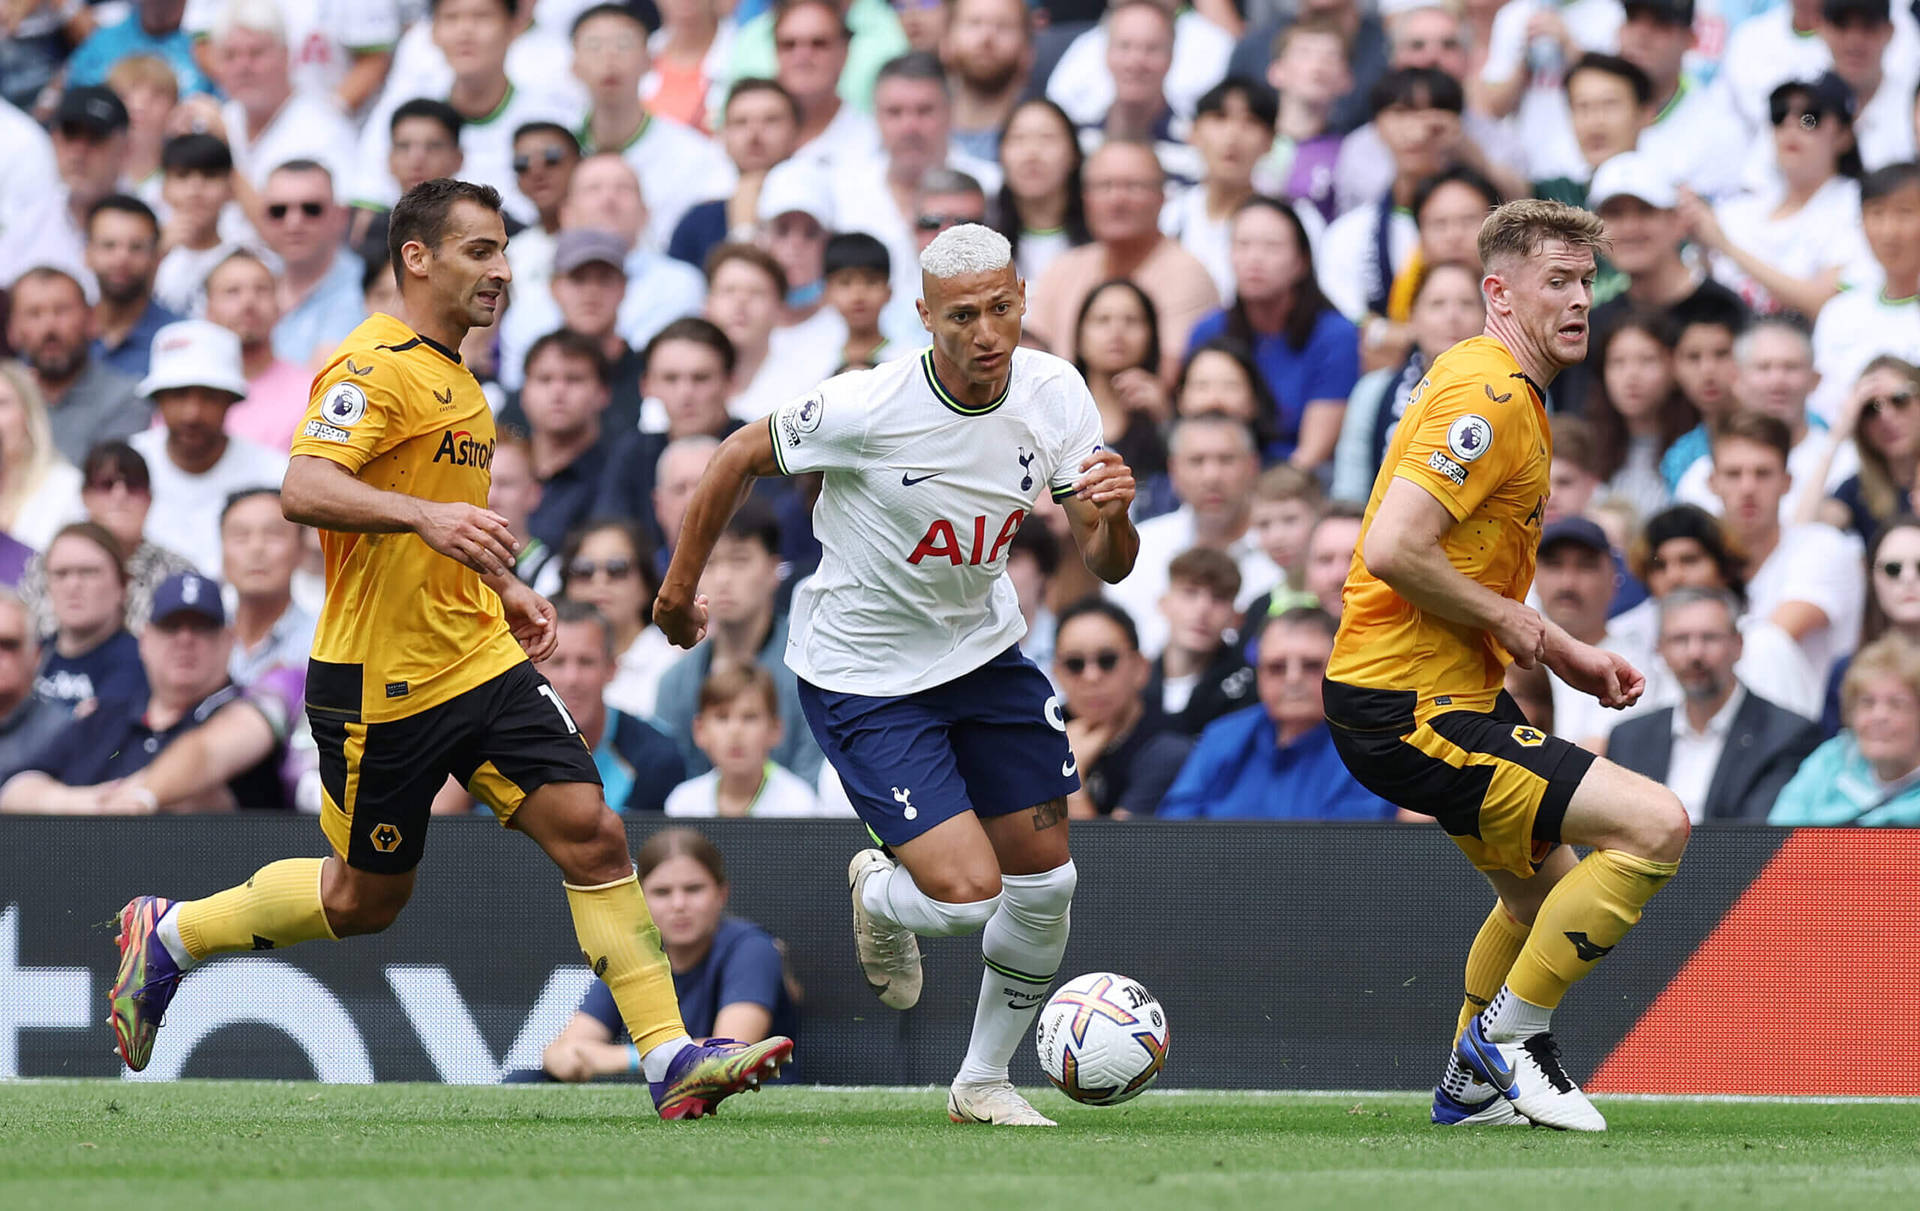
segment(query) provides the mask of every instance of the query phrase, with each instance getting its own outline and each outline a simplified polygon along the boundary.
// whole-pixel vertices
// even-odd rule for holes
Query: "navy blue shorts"
[[[954,680],[918,693],[894,697],[865,696],[822,689],[800,679],[799,696],[811,731],[863,821],[889,846],[907,842],[961,812],[989,818],[1025,810],[1072,793],[1081,785],[1066,736],[1060,703],[1048,679],[1014,645],[986,664]]]

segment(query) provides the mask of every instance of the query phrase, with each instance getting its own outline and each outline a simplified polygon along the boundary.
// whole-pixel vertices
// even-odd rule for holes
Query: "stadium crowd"
[[[1613,242],[1596,282],[1590,359],[1551,385],[1554,466],[1534,596],[1569,634],[1628,656],[1650,685],[1636,708],[1610,713],[1540,671],[1514,670],[1508,686],[1534,723],[1668,783],[1697,820],[1920,825],[1920,527],[1910,501],[1920,463],[1920,24],[1901,0],[1045,0],[107,0],[13,0],[0,8],[0,283],[5,289],[0,448],[0,811],[85,813],[319,808],[319,776],[299,700],[320,591],[317,539],[280,515],[277,491],[315,366],[367,315],[394,305],[387,210],[414,183],[456,175],[498,187],[511,220],[511,305],[459,351],[497,408],[497,442],[448,441],[445,457],[489,461],[494,505],[522,539],[519,574],[559,603],[559,652],[544,668],[589,743],[616,809],[678,817],[850,814],[783,662],[791,590],[817,563],[808,477],[758,483],[707,568],[711,637],[682,653],[648,621],[691,492],[720,439],[829,377],[921,349],[916,253],[951,225],[987,221],[1011,239],[1028,292],[1028,340],[1080,366],[1116,448],[1140,478],[1138,567],[1109,588],[1072,560],[1064,513],[1044,493],[1006,552],[1035,661],[1055,680],[1082,780],[1075,817],[1386,819],[1394,809],[1354,784],[1331,747],[1319,690],[1366,501],[1394,427],[1436,355],[1482,327],[1476,235],[1489,206],[1528,193],[1589,206]],[[435,810],[473,810],[451,783]]]

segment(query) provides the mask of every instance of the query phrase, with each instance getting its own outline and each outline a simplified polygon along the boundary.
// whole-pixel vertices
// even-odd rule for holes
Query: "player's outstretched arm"
[[[716,541],[742,500],[753,479],[781,474],[768,424],[756,423],[743,426],[722,442],[698,484],[689,503],[670,563],[654,603],[653,621],[674,645],[690,649],[705,636],[707,616],[705,599],[697,595],[698,584]]]
[[[1449,509],[1418,483],[1402,478],[1392,479],[1362,542],[1361,557],[1367,569],[1415,607],[1451,621],[1489,631],[1524,669],[1532,667],[1545,657],[1547,623],[1537,612],[1480,584],[1453,567],[1441,542],[1456,523]]]
[[[461,502],[439,502],[371,487],[339,463],[314,455],[294,455],[281,487],[283,512],[290,521],[339,532],[417,534],[430,548],[488,577],[510,574],[519,546],[505,519],[493,511]]]
[[[1078,547],[1088,569],[1106,583],[1117,583],[1131,572],[1138,554],[1139,536],[1127,514],[1135,494],[1135,482],[1131,471],[1116,452],[1104,449],[1093,452],[1081,465],[1082,475],[1072,495],[1062,499]]]

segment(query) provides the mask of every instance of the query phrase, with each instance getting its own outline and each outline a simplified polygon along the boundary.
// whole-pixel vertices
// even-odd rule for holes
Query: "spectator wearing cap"
[[[254,252],[236,248],[215,264],[205,279],[204,318],[230,331],[239,339],[248,396],[231,407],[226,417],[226,432],[272,450],[287,450],[307,405],[313,374],[307,367],[280,359],[274,352],[272,336],[280,317],[278,290],[273,272]]]
[[[148,462],[156,513],[149,517],[149,527],[207,574],[218,574],[222,564],[219,518],[228,497],[249,488],[278,486],[287,468],[286,455],[226,432],[228,408],[247,397],[239,338],[227,329],[204,319],[169,324],[154,338],[152,370],[139,387],[154,403],[162,424],[134,435],[129,443]]]
[[[823,312],[831,312],[824,305],[825,253],[828,240],[836,231],[832,184],[818,167],[803,161],[789,161],[768,170],[757,200],[757,241],[780,265],[789,283],[779,327],[790,328],[808,323]],[[823,324],[814,326],[825,341],[844,341],[844,335],[836,331],[831,313]]]
[[[100,297],[94,308],[94,354],[120,372],[137,377],[147,374],[153,340],[159,329],[181,317],[154,300],[153,287],[160,256],[160,225],[152,209],[136,197],[114,193],[94,204],[87,221],[86,265],[96,278]]]
[[[1527,149],[1529,175],[1536,180],[1564,177],[1579,179],[1585,163],[1573,138],[1564,84],[1568,68],[1589,51],[1614,53],[1624,13],[1616,0],[1576,0],[1564,5],[1552,0],[1516,0],[1503,6],[1493,19],[1479,76],[1471,85],[1476,108],[1499,120],[1514,115],[1522,146]]]
[[[1736,675],[1735,666],[1742,653],[1738,599],[1722,589],[1675,589],[1658,602],[1659,652],[1681,691],[1681,701],[1622,722],[1611,731],[1607,746],[1615,761],[1674,790],[1694,823],[1706,820],[1764,821],[1778,794],[1822,740],[1820,725],[1749,691]]]
[[[559,326],[566,310],[558,301],[563,290],[585,287],[595,303],[590,327],[578,329],[596,337],[611,331],[630,347],[640,347],[671,320],[700,311],[706,287],[698,271],[644,245],[648,219],[639,179],[622,156],[606,153],[585,157],[574,171],[562,213],[562,230],[555,243],[553,279],[544,297],[538,291],[519,296],[500,325],[502,385],[513,391],[520,386],[526,353],[534,339]],[[611,304],[611,328],[602,315]],[[575,279],[564,287],[561,278]]]
[[[1822,0],[1819,36],[1830,52],[1833,71],[1851,88],[1859,104],[1852,124],[1862,163],[1867,172],[1915,159],[1916,150],[1913,116],[1916,84],[1920,82],[1920,42],[1912,36],[1912,20],[1904,37],[1896,38],[1890,0]]]
[[[80,516],[81,472],[55,447],[44,399],[29,368],[14,360],[0,360],[0,530],[33,553],[43,549],[58,527]],[[17,583],[20,569],[15,568],[9,584]]]
[[[823,757],[805,720],[795,675],[784,662],[790,618],[776,606],[780,581],[780,531],[772,511],[755,501],[735,512],[716,542],[699,585],[709,604],[708,637],[666,671],[660,681],[654,721],[679,747],[689,778],[708,772],[713,763],[695,740],[695,720],[700,712],[702,688],[713,671],[726,667],[759,665],[772,674],[781,732],[771,752],[772,760],[811,784],[818,776]]]
[[[76,522],[62,528],[49,545],[44,565],[52,625],[34,686],[39,695],[75,706],[93,699],[136,696],[145,692],[144,673],[136,656],[137,645],[125,625],[126,569],[121,548],[112,535],[93,522]]]
[[[192,564],[176,552],[147,540],[143,531],[152,503],[150,477],[145,459],[124,441],[102,442],[89,451],[81,469],[80,499],[85,519],[104,529],[121,552],[129,552],[124,561],[126,588],[124,618],[129,629],[137,632],[147,621],[154,589],[171,574],[193,570]],[[56,628],[44,556],[36,555],[29,563],[18,588],[28,604],[37,634],[49,634]]]
[[[1232,36],[1201,14],[1166,0],[1156,4],[1172,23],[1171,46],[1165,53],[1163,94],[1173,114],[1184,121],[1192,118],[1198,98],[1228,73],[1259,75],[1276,29],[1269,27],[1258,45],[1254,65],[1228,61],[1235,54]],[[1078,127],[1096,126],[1122,95],[1112,69],[1115,17],[1140,0],[1108,0],[1104,20],[1076,38],[1062,54],[1046,83],[1046,96],[1060,106]],[[1310,16],[1303,4],[1300,16]]]
[[[35,675],[40,656],[40,643],[24,602],[9,589],[0,589],[0,783],[11,777],[59,733],[71,718],[71,705],[34,693]]]
[[[1074,358],[1075,321],[1086,298],[1098,284],[1117,277],[1132,279],[1152,300],[1160,323],[1163,378],[1176,374],[1195,326],[1220,304],[1219,292],[1205,265],[1159,229],[1159,213],[1164,201],[1165,173],[1151,149],[1139,144],[1116,142],[1102,146],[1087,158],[1082,174],[1087,224],[1095,242],[1058,254],[1038,281],[1029,285],[1029,325],[1059,357]]]
[[[59,187],[48,189],[44,181],[22,213],[9,217],[2,281],[11,281],[23,268],[50,264],[80,275],[84,269],[84,249],[87,221],[93,205],[119,190],[127,172],[130,149],[128,111],[118,95],[103,86],[69,86],[61,96],[49,125]]]
[[[304,555],[304,527],[285,519],[277,487],[258,487],[237,492],[227,500],[219,517],[223,567],[232,600],[234,641],[228,664],[229,677],[240,686],[251,686],[276,667],[305,671],[318,618],[292,599],[292,579]]]
[[[346,182],[357,134],[334,102],[324,96],[298,90],[290,67],[287,23],[277,0],[225,0],[208,34],[209,68],[226,101],[221,106],[189,102],[202,129],[228,143],[239,179],[253,191],[264,187],[269,171],[292,160],[310,160],[325,164],[336,187]]]
[[[1322,701],[1325,664],[1331,652],[1336,623],[1326,612],[1307,605],[1266,619],[1259,634],[1256,668],[1259,703],[1218,718],[1205,728],[1156,812],[1161,819],[1285,819],[1339,821],[1394,819],[1396,809],[1358,784],[1335,752]]]
[[[1810,82],[1789,81],[1776,88],[1769,99],[1772,149],[1778,184],[1758,193],[1743,195],[1713,206],[1683,190],[1679,207],[1692,239],[1713,253],[1712,270],[1757,313],[1793,312],[1813,318],[1848,281],[1856,284],[1875,275],[1861,228],[1859,179],[1863,173],[1852,130],[1854,97],[1844,81],[1829,72]]]
[[[1813,412],[1832,424],[1840,421],[1849,392],[1873,358],[1889,354],[1920,365],[1920,165],[1909,161],[1870,172],[1860,185],[1861,217],[1865,240],[1880,281],[1876,289],[1870,279],[1843,291],[1823,307],[1813,329],[1814,363],[1820,382],[1809,402]]]
[[[1191,737],[1170,726],[1154,695],[1147,693],[1151,670],[1139,650],[1132,619],[1118,605],[1091,596],[1061,612],[1050,674],[1061,690],[1060,702],[1073,761],[1081,777],[1081,788],[1068,796],[1068,812],[1075,819],[1142,817],[1153,813],[1192,747]]]
[[[1653,121],[1639,138],[1638,149],[1677,183],[1712,202],[1741,192],[1742,160],[1733,150],[1747,145],[1746,132],[1721,98],[1691,80],[1685,70],[1685,57],[1695,48],[1695,0],[1628,0],[1623,4],[1624,20],[1619,32],[1619,55],[1644,70],[1652,86]]]
[[[1570,125],[1580,160],[1570,175],[1534,179],[1533,196],[1584,207],[1589,206],[1589,186],[1594,172],[1611,158],[1636,150],[1641,133],[1654,121],[1653,84],[1641,67],[1617,55],[1587,52],[1566,70],[1564,86],[1570,113]]]
[[[335,200],[335,181],[326,166],[312,160],[294,160],[270,170],[260,196],[262,233],[268,246],[281,262],[279,294],[281,317],[274,329],[273,344],[276,357],[305,366],[328,353],[365,318],[362,284],[363,262],[343,247],[348,221],[346,209]]]
[[[758,219],[759,194],[770,170],[792,155],[797,145],[801,112],[794,98],[777,81],[751,78],[735,81],[728,91],[720,140],[735,173],[736,184],[726,195],[695,203],[679,221],[666,247],[669,255],[701,270],[710,251],[728,239],[730,232],[749,230]]]
[[[1388,41],[1388,70],[1415,68],[1439,70],[1465,88],[1469,75],[1469,46],[1471,39],[1462,10],[1446,0],[1386,0],[1379,6]],[[1467,106],[1459,117],[1463,135],[1456,148],[1460,160],[1493,181],[1504,197],[1518,197],[1526,194],[1526,149],[1520,146],[1510,126]],[[1375,123],[1370,121],[1347,134],[1340,143],[1332,183],[1339,213],[1377,200],[1393,186],[1394,163]]]
[[[805,115],[802,143],[825,137],[822,146],[808,149],[809,155],[847,149],[844,133],[860,139],[860,118],[869,137],[873,128],[865,116],[872,111],[877,78],[882,65],[912,49],[896,15],[886,0],[777,0],[764,11],[741,25],[733,41],[728,68],[718,79],[778,78],[800,102]]]
[[[1599,525],[1586,517],[1569,516],[1549,525],[1542,531],[1534,587],[1544,616],[1578,641],[1622,655],[1638,669],[1647,669],[1652,653],[1638,650],[1631,637],[1609,626],[1608,610],[1620,581],[1611,545]],[[1622,717],[1553,675],[1551,680],[1554,715],[1554,734],[1595,752],[1605,752],[1607,734]]]
[[[79,463],[96,441],[128,437],[149,425],[152,412],[136,390],[139,380],[110,366],[91,346],[96,324],[81,282],[63,269],[39,265],[23,274],[10,289],[6,342],[25,360],[44,405],[55,450],[70,462]]]
[[[953,141],[956,148],[978,158],[999,162],[1001,133],[1021,100],[1032,92],[1031,79],[1034,63],[1034,27],[1024,0],[953,0],[937,51],[951,87],[953,99]]]
[[[102,697],[92,712],[72,723],[0,790],[0,811],[54,814],[130,814],[290,807],[287,742],[301,706],[303,674],[282,668],[245,691],[228,680],[227,665],[232,638],[216,581],[187,572],[167,579],[155,594],[154,616],[139,640],[138,662],[150,687],[135,696]]]
[[[213,85],[203,74],[193,54],[192,39],[181,26],[187,0],[141,0],[117,23],[98,28],[75,49],[65,68],[69,86],[102,86],[117,62],[135,55],[154,55],[164,60],[173,70],[184,93],[212,93]]]
[[[677,224],[694,204],[730,194],[736,183],[733,165],[710,138],[689,126],[651,111],[641,99],[640,87],[651,66],[647,28],[636,10],[614,3],[596,3],[574,18],[571,33],[573,55],[572,72],[588,92],[589,108],[579,130],[584,153],[611,152],[621,155],[640,179],[650,219],[643,243],[663,252]]]

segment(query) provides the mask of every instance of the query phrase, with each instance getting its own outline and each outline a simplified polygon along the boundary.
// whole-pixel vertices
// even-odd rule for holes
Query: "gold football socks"
[[[306,858],[275,861],[260,869],[243,884],[202,899],[178,903],[172,912],[181,942],[194,962],[225,952],[276,949],[311,940],[337,940],[327,919],[321,893],[321,872],[326,859]]]
[[[1523,1001],[1549,1011],[1557,1006],[1569,988],[1585,976],[1639,921],[1644,905],[1677,872],[1678,862],[1657,862],[1615,850],[1597,849],[1577,864],[1546,897],[1527,941],[1507,977],[1506,988]]]
[[[637,1051],[643,1056],[655,1047],[688,1036],[680,1015],[669,961],[638,884],[637,874],[629,874],[625,879],[590,887],[564,884],[578,937],[589,968],[609,987]]]
[[[1530,927],[1512,916],[1503,903],[1497,900],[1471,946],[1465,968],[1465,997],[1457,1020],[1454,1038],[1458,1040],[1472,1018],[1488,1007],[1505,982],[1529,935]]]

